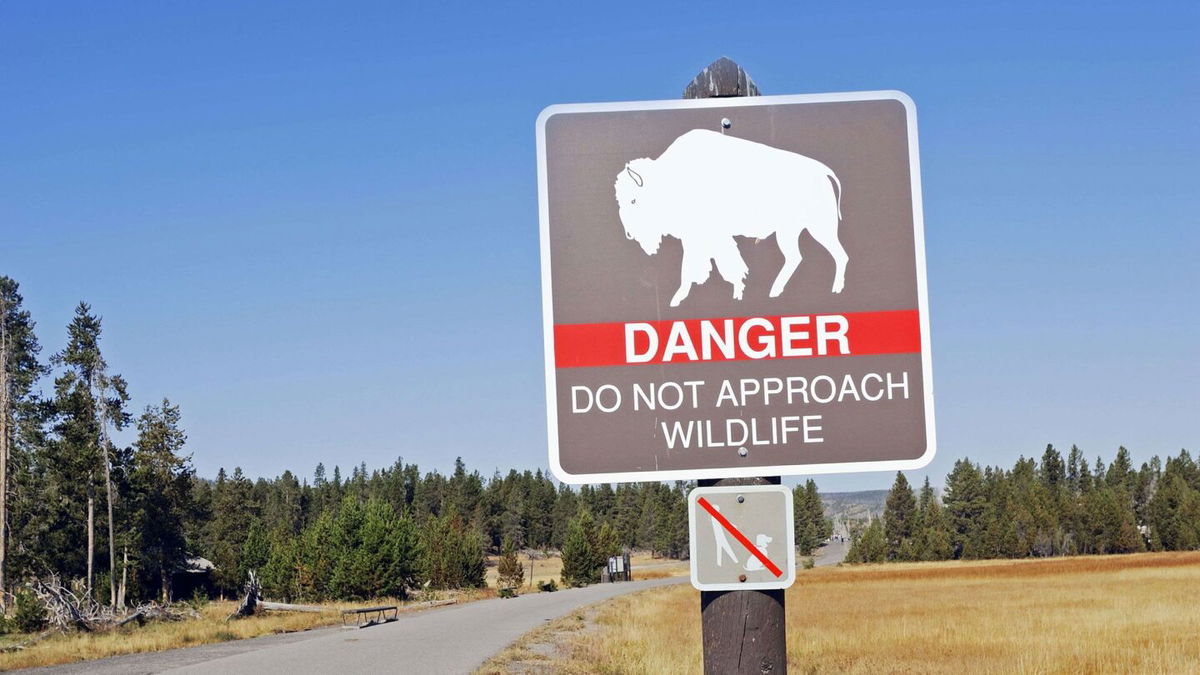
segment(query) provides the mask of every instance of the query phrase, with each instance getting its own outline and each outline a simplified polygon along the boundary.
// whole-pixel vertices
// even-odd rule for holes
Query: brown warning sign
[[[538,118],[539,188],[550,466],[568,482],[628,481],[917,468],[931,460],[935,447],[927,300],[915,112],[911,99],[896,92],[551,106]]]

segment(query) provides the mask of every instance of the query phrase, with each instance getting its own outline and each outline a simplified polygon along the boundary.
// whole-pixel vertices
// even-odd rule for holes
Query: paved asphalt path
[[[814,566],[819,567],[836,565],[844,560],[848,552],[849,544],[845,542],[841,542],[833,540],[816,551],[814,557]]]
[[[687,583],[687,576],[626,583],[602,584],[550,593],[534,593],[507,600],[487,600],[403,614],[398,621],[362,629],[325,629],[151,653],[117,657],[31,671],[49,673],[84,673],[100,675],[155,673],[253,673],[257,675],[281,674],[334,673],[342,675],[361,672],[451,674],[469,673],[531,629],[581,607],[630,592],[670,584]]]

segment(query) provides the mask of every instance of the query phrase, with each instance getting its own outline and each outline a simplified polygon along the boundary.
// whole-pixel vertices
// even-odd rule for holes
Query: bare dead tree
[[[107,431],[110,414],[108,407],[107,395],[109,387],[109,378],[98,369],[93,374],[91,385],[95,398],[97,422],[99,427],[98,446],[103,459],[106,495],[109,559],[109,569],[110,605],[116,607],[117,601],[114,508],[114,493],[111,472],[112,462]],[[94,553],[89,544],[89,588],[91,577],[91,563]],[[89,495],[89,535],[92,531],[91,520],[91,498]]]
[[[235,619],[250,616],[254,614],[262,600],[261,595],[261,585],[254,570],[249,570],[248,579],[244,587],[243,601],[235,612],[228,617],[228,619]]]
[[[49,633],[74,631],[97,632],[122,627],[135,622],[141,625],[151,620],[176,621],[199,617],[199,613],[187,605],[175,604],[146,603],[125,611],[97,602],[89,592],[77,592],[62,584],[56,575],[51,575],[45,578],[35,578],[30,581],[29,587],[44,609]]]
[[[8,519],[7,504],[8,469],[9,448],[10,386],[8,380],[9,345],[7,326],[7,299],[0,293],[0,616],[6,611],[5,576],[7,557],[7,523]]]

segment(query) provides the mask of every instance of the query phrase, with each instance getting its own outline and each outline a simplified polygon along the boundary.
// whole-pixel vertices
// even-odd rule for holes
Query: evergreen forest
[[[0,595],[6,605],[27,580],[52,576],[74,583],[101,603],[122,606],[150,599],[173,599],[172,577],[203,559],[210,562],[213,591],[236,596],[253,569],[269,598],[313,601],[407,595],[417,589],[483,587],[488,557],[504,553],[505,579],[519,578],[515,550],[562,552],[564,582],[570,586],[596,582],[608,555],[635,548],[673,559],[687,556],[687,482],[566,486],[540,470],[479,472],[456,460],[447,474],[398,459],[386,468],[319,466],[302,474],[286,469],[274,478],[248,477],[237,467],[209,476],[196,475],[180,406],[166,398],[135,407],[126,381],[103,356],[101,316],[83,301],[74,309],[62,351],[45,355],[16,281],[0,275]],[[1156,458],[1135,469],[1123,447],[1109,465],[1088,463],[1076,447],[1065,457],[1049,446],[1040,460],[1020,459],[1011,470],[958,461],[939,496],[927,479],[917,492],[898,474],[881,519],[853,524],[850,560],[859,562],[1071,555],[1200,548],[1200,468],[1186,451],[1162,463]],[[834,532],[814,480],[794,488],[796,542],[802,554],[809,554]]]

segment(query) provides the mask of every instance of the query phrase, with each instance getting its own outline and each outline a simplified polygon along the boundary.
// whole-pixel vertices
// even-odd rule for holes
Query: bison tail
[[[842,188],[839,180],[836,175],[831,171],[828,176],[836,190],[837,208],[839,223],[842,219],[841,202]]]

